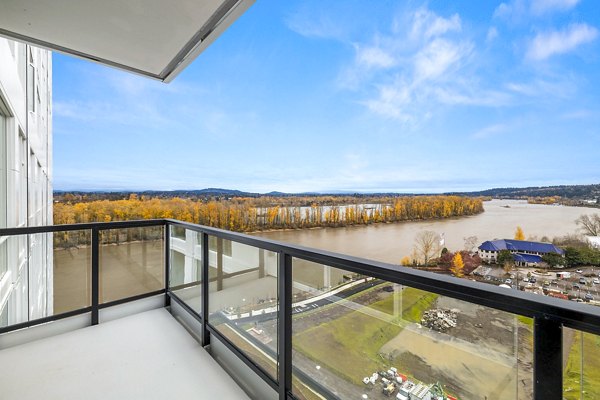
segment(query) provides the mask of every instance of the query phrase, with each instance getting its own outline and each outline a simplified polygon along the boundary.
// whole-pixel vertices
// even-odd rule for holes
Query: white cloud
[[[542,15],[550,12],[557,11],[566,11],[576,6],[579,2],[579,0],[532,0],[531,7],[531,12],[535,15]]]
[[[356,46],[356,61],[358,64],[366,66],[368,68],[387,68],[391,67],[395,65],[395,61],[393,56],[388,52],[378,47],[372,47],[370,46],[366,47]]]
[[[536,35],[534,39],[530,42],[527,53],[527,58],[534,60],[544,60],[554,55],[567,53],[574,50],[580,45],[594,41],[598,35],[598,30],[584,23],[580,24],[574,24],[563,30],[540,33]]]
[[[501,3],[495,10],[493,16],[496,18],[503,19],[512,23],[525,22],[530,17],[540,17],[553,12],[565,12],[575,7],[579,2],[579,0],[532,0],[528,2],[525,0],[511,0],[511,1]]]
[[[458,43],[440,38],[432,41],[416,54],[414,61],[415,76],[416,80],[433,79],[439,78],[451,68],[457,64],[471,52],[472,46],[467,43]]]
[[[332,39],[342,40],[345,35],[344,29],[337,21],[322,13],[317,15],[309,12],[305,9],[303,9],[289,16],[286,20],[286,24],[289,29],[303,36],[311,38]]]
[[[506,3],[502,3],[496,8],[494,12],[493,17],[510,21],[515,22],[521,20],[527,13],[527,6],[524,0],[513,0]]]
[[[458,14],[454,14],[449,18],[443,18],[425,8],[421,8],[414,13],[412,23],[412,27],[410,35],[412,39],[428,39],[440,36],[450,32],[459,32],[461,29],[461,20]]]
[[[472,60],[475,45],[469,40],[456,35],[462,31],[460,15],[455,14],[447,18],[442,17],[427,9],[421,8],[402,20],[411,21],[403,32],[398,24],[392,26],[392,34],[385,36],[378,35],[375,39],[377,52],[370,55],[372,60],[368,65],[387,69],[387,74],[376,76],[363,73],[362,78],[369,78],[375,91],[366,95],[367,98],[361,101],[371,112],[415,127],[432,117],[438,105],[477,104],[482,105],[497,101],[499,96],[480,89],[465,68]],[[349,77],[356,78],[362,74],[355,72],[366,64],[358,62],[363,59],[357,54],[357,61],[350,71],[344,70],[344,83],[347,83]],[[345,88],[356,88],[359,86],[345,84]]]
[[[492,26],[492,27],[489,28],[486,37],[486,42],[491,42],[497,38],[498,36],[498,32],[497,28]]]

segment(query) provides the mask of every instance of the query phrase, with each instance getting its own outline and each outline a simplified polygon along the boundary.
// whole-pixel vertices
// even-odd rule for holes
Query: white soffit
[[[0,35],[123,69],[164,81],[170,81],[210,44],[222,32],[252,4],[255,0],[0,0]]]

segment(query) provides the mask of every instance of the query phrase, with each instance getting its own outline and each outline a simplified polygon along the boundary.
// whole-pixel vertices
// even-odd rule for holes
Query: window
[[[30,47],[29,52],[29,57],[27,69],[27,97],[28,111],[36,113],[36,103],[35,92],[36,94],[35,85],[35,68],[33,59],[33,55]]]
[[[7,137],[7,126],[6,128],[7,119],[0,109],[0,228],[3,228],[7,226],[7,170],[8,166]],[[0,278],[7,272],[7,237],[0,237]],[[0,107],[2,104],[0,101]]]

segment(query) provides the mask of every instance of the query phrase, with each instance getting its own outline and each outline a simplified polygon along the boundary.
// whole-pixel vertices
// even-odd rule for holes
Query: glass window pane
[[[514,315],[413,288],[371,278],[335,268],[293,258],[293,364],[298,369],[294,372],[293,392],[300,399],[315,399],[314,392],[326,397],[383,399],[389,397],[403,399],[414,398],[415,390],[422,394],[427,393],[433,398],[452,396],[459,399],[481,398],[524,399],[531,398],[532,389],[531,348],[533,340],[531,320],[520,318]]]
[[[277,340],[278,324],[277,312],[278,304],[277,268],[278,258],[276,253],[218,238],[214,238],[209,244],[209,323],[234,344],[258,365],[276,379],[278,346]],[[224,255],[224,249],[230,249],[231,256]]]
[[[169,287],[175,294],[195,311],[200,314],[202,305],[201,301],[202,289],[201,283],[202,263],[202,248],[201,244],[202,238],[202,234],[194,231],[178,227],[171,227],[170,251],[171,250]]]
[[[145,227],[143,228],[113,229],[100,231],[100,303],[104,303],[134,296],[159,290],[164,288],[164,227]]]

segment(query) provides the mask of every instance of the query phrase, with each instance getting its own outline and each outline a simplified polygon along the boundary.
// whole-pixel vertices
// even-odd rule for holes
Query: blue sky
[[[259,0],[169,85],[54,53],[54,189],[115,190],[230,188],[257,192],[347,191],[435,192],[484,189],[489,187],[600,183],[600,7],[595,0],[530,0],[463,2],[431,1],[291,1]]]

